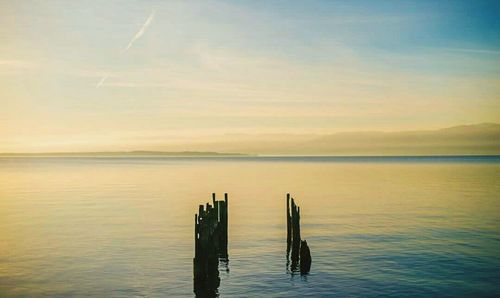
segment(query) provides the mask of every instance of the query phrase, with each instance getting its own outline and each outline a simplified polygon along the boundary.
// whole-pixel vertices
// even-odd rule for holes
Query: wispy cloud
[[[494,50],[475,49],[463,48],[446,48],[447,51],[456,52],[472,53],[477,54],[485,54],[500,55],[500,51]]]
[[[155,10],[154,12],[153,10],[145,22],[140,29],[132,38],[124,50],[123,49],[124,52],[128,50],[133,44],[133,43],[143,35],[152,22],[154,18],[155,14]]]
[[[109,74],[105,74],[107,75],[104,75],[101,79],[96,85],[97,89],[98,88],[105,82],[108,77],[109,79]]]
[[[0,69],[11,68],[18,68],[23,69],[32,68],[38,66],[39,66],[38,63],[30,61],[13,59],[1,59],[0,57]]]

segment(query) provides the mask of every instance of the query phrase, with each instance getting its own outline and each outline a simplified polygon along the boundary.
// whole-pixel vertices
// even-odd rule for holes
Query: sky
[[[75,151],[84,150],[153,149],[157,144],[209,139],[214,136],[241,134],[325,134],[349,131],[394,131],[435,129],[458,125],[500,121],[500,3],[496,1],[54,1],[0,1],[0,152]]]

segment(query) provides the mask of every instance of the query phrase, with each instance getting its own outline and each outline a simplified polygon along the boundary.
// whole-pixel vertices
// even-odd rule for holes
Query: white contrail
[[[141,27],[139,31],[134,35],[126,47],[122,52],[122,53],[127,51],[133,44],[134,42],[142,36],[150,25],[153,20],[155,15],[155,11],[153,10],[145,22]],[[96,85],[96,89],[103,85],[107,78],[108,79],[110,75],[106,73]]]
[[[107,74],[103,76],[101,80],[97,83],[96,88],[99,88],[105,81],[109,76],[109,74]]]
[[[145,22],[140,29],[133,37],[130,41],[127,46],[123,51],[124,52],[128,50],[138,38],[140,38],[145,32],[153,20],[155,15],[155,11],[152,11],[151,13]]]

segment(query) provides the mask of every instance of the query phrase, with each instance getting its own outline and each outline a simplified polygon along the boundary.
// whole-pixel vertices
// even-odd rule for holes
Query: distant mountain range
[[[155,150],[143,151],[87,152],[25,153],[0,153],[0,156],[157,156],[233,156],[256,155],[500,155],[500,124],[492,123],[485,123],[481,124],[457,126],[435,130],[384,132],[369,131],[361,132],[346,132],[322,135],[316,134],[271,134],[253,135],[237,134],[220,136],[207,141],[193,141],[180,144],[168,144],[155,146]]]
[[[215,150],[223,152],[238,152],[250,154],[285,155],[495,155],[500,154],[500,124],[490,123],[458,126],[435,130],[388,132],[347,132],[324,135],[305,134],[297,135],[290,134],[262,135],[232,135],[218,141],[193,143],[175,147],[169,146],[173,149],[182,147],[186,150]]]

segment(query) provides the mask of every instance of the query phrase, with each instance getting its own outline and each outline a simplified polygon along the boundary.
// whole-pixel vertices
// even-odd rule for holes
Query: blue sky
[[[236,133],[329,133],[338,131],[431,129],[468,123],[499,122],[500,5],[497,1],[5,1],[0,4],[0,100],[3,107],[0,111],[0,151],[73,150],[154,146],[141,140],[145,137],[166,142]]]

